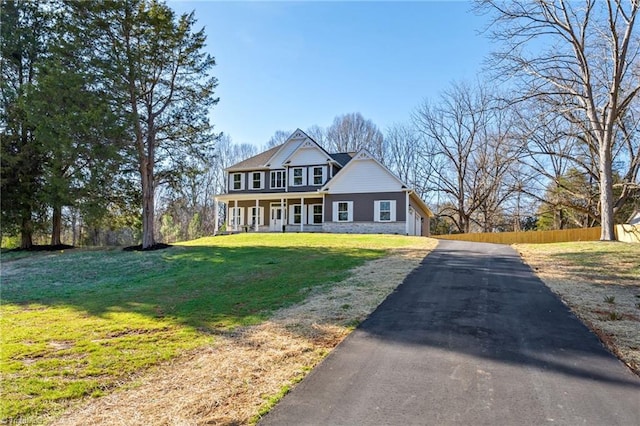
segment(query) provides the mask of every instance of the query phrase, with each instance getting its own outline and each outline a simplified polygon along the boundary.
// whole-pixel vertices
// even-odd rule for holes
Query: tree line
[[[155,194],[158,187],[181,179],[213,148],[216,138],[208,117],[209,109],[219,101],[213,93],[218,81],[210,74],[216,61],[204,51],[206,39],[203,29],[196,31],[194,13],[178,16],[164,3],[152,0],[107,0],[98,2],[3,0],[1,4],[2,68],[0,125],[2,140],[1,174],[3,235],[20,235],[20,248],[32,247],[34,233],[49,230],[52,245],[61,244],[63,210],[72,221],[82,220],[89,235],[105,228],[139,230],[133,239],[142,241],[142,249],[156,246]]]
[[[21,235],[20,246],[29,247],[33,235],[50,234],[52,244],[60,244],[62,233],[75,244],[100,244],[142,241],[142,247],[212,234],[217,207],[212,196],[226,190],[223,168],[284,142],[292,131],[278,130],[262,147],[234,142],[229,135],[214,134],[208,113],[218,100],[215,95],[214,59],[204,52],[206,38],[202,30],[196,32],[194,14],[177,16],[162,2],[142,0],[90,2],[51,0],[40,3],[2,0],[2,109],[0,119],[2,142],[2,235]],[[497,44],[485,72],[472,82],[453,82],[435,98],[423,100],[404,121],[382,130],[358,112],[339,115],[326,127],[314,125],[304,131],[329,152],[354,152],[364,147],[421,195],[436,212],[432,233],[550,229],[602,225],[602,240],[614,239],[613,222],[623,222],[640,204],[640,40],[635,27],[639,1],[495,1],[476,1],[476,12],[486,14],[491,24],[485,31]]]

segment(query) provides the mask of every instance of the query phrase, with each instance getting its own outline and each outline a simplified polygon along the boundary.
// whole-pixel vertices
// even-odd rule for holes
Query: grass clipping
[[[583,242],[536,245],[519,244],[515,246],[527,264],[531,266],[548,287],[562,299],[572,310],[601,340],[605,345],[633,371],[640,377],[640,245],[635,244],[603,242]]]
[[[353,270],[350,278],[332,287],[329,291],[311,295],[301,304],[278,311],[266,322],[259,325],[241,328],[216,336],[214,344],[191,352],[155,369],[107,396],[86,401],[79,406],[69,410],[53,424],[60,425],[169,425],[202,425],[209,424],[234,425],[256,423],[292,385],[298,382],[384,300],[422,260],[437,243],[434,239],[417,239],[414,246],[391,251],[390,255],[367,263]]]

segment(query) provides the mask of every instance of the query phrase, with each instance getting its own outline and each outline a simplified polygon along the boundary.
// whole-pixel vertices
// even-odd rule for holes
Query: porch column
[[[260,215],[259,208],[259,200],[257,199],[256,198],[255,213],[256,214],[255,219],[254,229],[257,233],[259,230]]]
[[[280,203],[281,215],[282,227],[281,232],[284,232],[284,230],[286,226],[287,221],[286,220],[286,207],[284,203],[285,202],[284,198],[281,198],[281,205]]]
[[[214,203],[213,207],[214,211],[214,234],[215,236],[218,232],[219,211],[218,206],[218,201],[217,197],[214,197]]]
[[[304,232],[304,225],[306,217],[305,210],[304,197],[301,196],[301,217],[300,228],[300,232]]]
[[[231,216],[233,223],[233,229],[234,231],[238,231],[238,222],[240,218],[240,215],[238,209],[238,199],[234,200],[234,212]]]

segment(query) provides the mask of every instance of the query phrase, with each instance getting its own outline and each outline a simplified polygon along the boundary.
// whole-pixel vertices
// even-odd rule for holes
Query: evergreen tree
[[[155,246],[154,227],[154,198],[156,188],[162,179],[179,172],[181,165],[186,163],[185,159],[207,151],[206,147],[216,141],[208,120],[209,108],[218,102],[213,93],[218,81],[210,74],[215,59],[204,52],[206,37],[203,30],[192,32],[195,21],[193,13],[177,17],[167,5],[158,1],[134,0],[118,0],[114,1],[71,3],[77,30],[76,38],[86,41],[85,50],[93,58],[92,63],[104,84],[110,88],[114,106],[128,126],[131,137],[131,163],[139,171],[142,199],[142,248],[147,249]]]
[[[52,8],[37,2],[3,0],[0,4],[0,46],[2,61],[0,84],[0,113],[1,165],[0,178],[3,232],[14,231],[21,234],[21,248],[29,248],[33,245],[32,237],[34,230],[34,217],[41,215],[44,207],[38,202],[42,186],[42,166],[44,151],[34,132],[34,123],[30,121],[26,109],[29,102],[28,96],[30,88],[37,84],[39,63],[44,59],[46,51],[46,42],[50,29]]]

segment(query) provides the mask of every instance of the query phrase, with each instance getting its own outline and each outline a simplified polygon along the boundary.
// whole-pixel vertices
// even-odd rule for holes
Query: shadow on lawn
[[[40,265],[21,264],[21,273],[3,274],[3,303],[69,306],[99,317],[115,311],[131,312],[196,328],[202,332],[216,334],[235,326],[255,324],[265,319],[271,311],[300,302],[314,289],[345,278],[349,269],[382,254],[378,249],[327,249],[311,247],[282,248],[264,247],[189,247],[177,246],[167,250],[151,252],[70,253],[43,260]],[[640,389],[640,381],[624,369],[602,346],[598,340],[532,272],[511,248],[492,244],[478,244],[466,249],[461,242],[441,241],[439,245],[405,281],[359,328],[358,332],[387,344],[406,347],[408,351],[431,348],[525,368]],[[450,367],[430,362],[424,364],[425,374]]]
[[[351,268],[382,254],[382,250],[362,249],[329,249],[305,247],[287,248],[260,247],[176,246],[166,250],[147,252],[96,251],[75,251],[71,253],[56,253],[35,262],[22,258],[3,266],[3,287],[2,296],[3,304],[69,306],[95,316],[104,316],[111,312],[130,312],[187,325],[205,332],[260,322],[273,310],[299,302],[313,289],[345,278]]]

